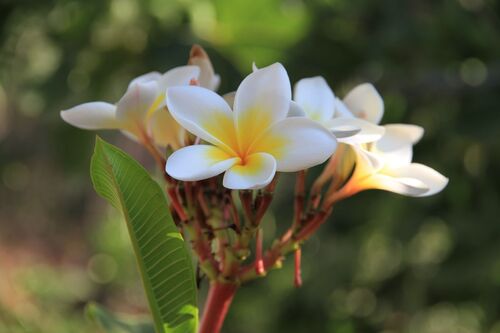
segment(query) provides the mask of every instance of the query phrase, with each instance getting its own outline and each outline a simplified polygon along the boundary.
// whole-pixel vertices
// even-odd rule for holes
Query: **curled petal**
[[[291,98],[291,88],[289,79],[285,68],[279,63],[274,64],[260,69],[248,75],[242,82],[237,90],[234,103],[235,123],[241,150],[246,151],[251,144],[274,123],[285,118],[288,112]]]
[[[363,189],[375,189],[384,190],[404,195],[411,196],[421,196],[425,195],[429,190],[428,186],[420,180],[415,178],[403,177],[393,177],[382,174],[376,174],[371,177],[367,179],[364,183],[360,184]]]
[[[116,118],[116,107],[111,104],[103,102],[90,102],[88,103],[84,103],[67,110],[61,111],[60,114],[61,118],[68,123],[76,127],[89,130],[102,129],[116,129],[121,127],[121,123]]]
[[[211,62],[209,57],[203,48],[199,45],[193,45],[190,52],[190,57],[188,63],[190,65],[194,65],[200,68],[199,82],[201,86],[214,91],[217,90],[220,83],[220,76],[215,73]]]
[[[158,98],[160,91],[156,81],[149,81],[145,82],[137,82],[131,85],[123,97],[118,101],[116,114],[118,119],[122,121],[143,121],[148,113],[157,109],[160,105],[162,101]]]
[[[210,178],[220,174],[239,162],[239,158],[232,157],[222,150],[216,147],[209,145],[192,145],[180,149],[174,152],[168,159],[166,165],[166,172],[173,178],[183,181],[196,181]]]
[[[359,144],[373,142],[379,140],[383,136],[385,131],[384,127],[376,125],[364,120],[356,118],[346,118],[343,117],[339,118],[334,118],[324,123],[325,126],[333,131],[337,136],[337,133],[342,134],[342,132],[347,132],[343,134],[348,134],[349,132],[353,132],[357,129],[359,130],[352,135],[341,135],[337,137],[340,142],[351,144]]]
[[[265,153],[255,153],[246,157],[244,162],[236,164],[226,171],[223,181],[223,185],[227,188],[232,189],[256,189],[261,188],[269,184],[272,180],[276,172],[276,160],[272,155]]]
[[[178,86],[188,86],[193,79],[198,79],[200,74],[200,69],[198,66],[188,65],[186,66],[180,66],[172,69],[168,71],[159,79],[158,83],[163,93],[166,88]]]
[[[401,179],[413,179],[417,180],[425,185],[428,189],[426,192],[418,194],[417,196],[428,196],[433,195],[443,190],[447,185],[449,180],[444,176],[435,170],[427,166],[417,163],[413,163],[408,165],[400,167],[396,169],[391,170],[389,174],[394,177]]]
[[[348,109],[358,118],[364,119],[372,123],[377,124],[381,121],[384,110],[384,105],[383,100],[373,85],[368,83],[364,83],[357,86],[349,92],[343,100]]]
[[[296,83],[294,89],[294,101],[300,105],[308,117],[314,120],[322,122],[332,118],[335,110],[335,97],[332,91],[323,77],[317,76],[318,77],[306,78],[301,80]]]
[[[309,168],[324,162],[334,153],[337,146],[337,142],[334,135],[324,127],[318,123],[307,118],[301,117],[287,118],[275,124],[251,147],[251,151],[256,152],[266,152],[274,156],[277,162],[277,171],[293,172]]]
[[[205,88],[194,86],[185,86],[183,87],[172,87],[167,90],[167,105],[172,117],[187,130],[196,136],[221,148],[229,152],[234,152],[237,146],[237,142],[233,119],[233,115],[229,106],[223,98],[215,93]]]

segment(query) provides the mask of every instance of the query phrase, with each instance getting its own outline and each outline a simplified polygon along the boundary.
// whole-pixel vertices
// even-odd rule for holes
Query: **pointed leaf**
[[[97,138],[95,149],[91,164],[91,176],[96,191],[124,214],[127,226],[143,283],[153,317],[157,333],[195,333],[198,324],[197,305],[197,292],[194,272],[190,255],[186,248],[182,237],[174,223],[170,214],[164,193],[159,186],[142,166],[129,156],[117,148]]]

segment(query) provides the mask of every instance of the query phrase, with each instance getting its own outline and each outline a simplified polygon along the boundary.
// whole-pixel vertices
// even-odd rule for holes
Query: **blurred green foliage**
[[[216,1],[170,0],[55,1],[5,0],[0,3],[0,332],[96,332],[83,315],[83,307],[90,299],[122,312],[143,313],[148,312],[123,222],[92,190],[88,172],[94,134],[70,127],[59,119],[59,110],[91,100],[117,101],[131,77],[153,70],[165,70],[186,62],[191,43],[204,44],[223,79],[220,92],[234,91],[240,79],[251,70],[251,60],[262,66],[278,60],[285,65],[292,80],[322,74],[340,96],[358,82],[373,81],[386,100],[386,112],[383,122],[411,122],[425,127],[426,135],[415,151],[415,159],[435,168],[452,179],[446,190],[433,198],[415,199],[375,191],[363,193],[337,206],[333,217],[303,249],[304,287],[294,290],[291,261],[266,278],[240,289],[224,330],[229,333],[276,332],[319,332],[500,333],[500,178],[499,103],[500,79],[500,3],[493,0],[400,1],[396,0],[290,0]],[[280,195],[274,205],[275,216],[268,216],[265,234],[269,239],[290,221],[290,195]],[[150,167],[153,163],[137,145],[116,134],[106,136]],[[292,178],[283,177],[279,188],[284,194],[293,187]]]

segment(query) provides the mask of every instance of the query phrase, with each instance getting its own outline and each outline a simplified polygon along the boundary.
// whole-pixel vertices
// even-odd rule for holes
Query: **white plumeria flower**
[[[384,134],[384,128],[373,123],[371,118],[362,119],[354,112],[371,112],[375,113],[380,111],[380,104],[383,113],[383,103],[377,103],[375,98],[363,85],[356,88],[347,95],[343,102],[336,98],[333,92],[323,77],[318,76],[302,79],[297,82],[294,88],[294,103],[291,104],[290,112],[289,116],[301,116],[303,113],[307,117],[316,121],[332,131],[336,136],[339,142],[352,144],[372,142],[378,140]],[[381,99],[377,92],[378,99]]]
[[[165,92],[167,88],[175,86],[187,86],[200,76],[200,67],[191,65],[177,67],[162,74],[155,72],[148,73],[140,76],[131,81],[123,97],[115,104],[103,102],[91,102],[82,104],[61,112],[62,119],[76,127],[89,130],[110,129],[118,129],[128,136],[140,140],[145,135],[150,136],[156,145],[163,146],[169,145],[176,149],[183,145],[183,130],[164,109],[165,103]]]
[[[166,172],[174,178],[184,181],[196,181],[206,179],[224,173],[223,185],[230,189],[257,189],[269,184],[277,171],[294,172],[308,168],[326,161],[336,149],[337,144],[334,135],[319,124],[306,118],[287,118],[291,97],[291,87],[287,72],[281,64],[277,63],[270,66],[257,70],[246,77],[236,91],[233,110],[223,98],[209,90],[196,86],[170,88],[167,92],[167,106],[172,115],[183,127],[209,144],[202,144],[185,147],[173,153],[169,158],[166,165]]]
[[[435,170],[422,164],[412,163],[413,145],[419,141],[423,134],[423,128],[414,125],[400,124],[385,125],[385,135],[379,140],[371,144],[353,146],[356,157],[356,164],[354,172],[343,190],[351,195],[360,191],[370,189],[378,189],[385,190],[400,194],[417,197],[428,196],[438,193],[447,185],[448,179]]]

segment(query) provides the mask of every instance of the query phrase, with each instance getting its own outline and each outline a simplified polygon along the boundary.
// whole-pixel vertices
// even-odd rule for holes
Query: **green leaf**
[[[91,164],[91,175],[95,190],[115,207],[123,212],[154,321],[157,333],[189,333],[196,332],[198,324],[197,293],[194,271],[190,255],[180,234],[175,225],[169,212],[166,198],[160,187],[142,166],[129,156],[117,148],[105,142],[98,136]]]
[[[85,307],[85,312],[88,318],[95,323],[107,333],[154,333],[154,325],[149,322],[127,317],[124,315],[117,315],[112,313],[95,303],[90,303]]]

